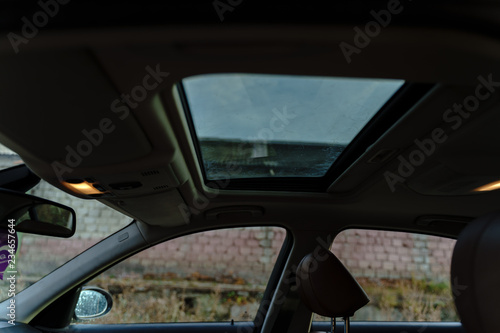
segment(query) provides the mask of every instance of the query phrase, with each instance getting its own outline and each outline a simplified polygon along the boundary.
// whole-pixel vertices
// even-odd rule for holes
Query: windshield
[[[14,252],[9,248],[7,233],[3,233],[4,237],[0,237],[0,302],[9,297],[10,284],[8,280],[10,272],[16,275],[15,293],[19,292],[40,279],[96,243],[129,224],[130,218],[106,206],[95,200],[85,200],[74,197],[43,181],[26,193],[33,195],[72,207],[76,212],[77,220],[76,233],[70,238],[58,238],[17,232],[15,255],[15,261],[8,263],[9,254]],[[8,148],[0,145],[0,170],[15,166],[23,163],[22,159]]]

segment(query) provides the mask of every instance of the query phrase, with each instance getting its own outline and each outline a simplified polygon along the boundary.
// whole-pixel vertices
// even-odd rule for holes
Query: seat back
[[[359,309],[369,302],[367,295],[361,287],[335,255],[331,252],[325,249],[321,249],[305,256],[297,268],[297,283],[302,300],[311,311],[323,316],[335,318],[336,317],[342,317],[346,318],[350,317]]]
[[[500,332],[500,321],[498,317],[500,313],[500,213],[498,212],[477,219],[470,223],[460,234],[454,249],[451,266],[451,281],[452,291],[458,313],[467,332]]]

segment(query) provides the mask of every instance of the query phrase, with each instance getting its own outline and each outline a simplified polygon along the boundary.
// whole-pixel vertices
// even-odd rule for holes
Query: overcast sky
[[[384,80],[332,78],[320,78],[241,74],[215,74],[194,77],[183,80],[184,85],[198,136],[204,138],[238,139],[252,141],[253,138],[269,139],[271,135],[273,141],[311,142],[348,144],[372,116],[393,94],[404,82],[397,80]]]
[[[4,146],[0,143],[0,155],[17,155],[17,154],[8,148]]]

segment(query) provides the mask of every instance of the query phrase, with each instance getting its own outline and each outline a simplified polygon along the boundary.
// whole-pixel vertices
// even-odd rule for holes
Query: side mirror
[[[75,317],[80,320],[88,320],[97,318],[105,315],[111,310],[113,302],[112,297],[110,293],[100,288],[94,287],[87,287],[80,292],[78,301],[75,308]]]
[[[76,227],[76,215],[73,209],[69,207],[47,200],[38,197],[0,188],[0,228],[7,229],[15,229],[16,232],[22,232],[49,236],[69,238],[75,233]]]

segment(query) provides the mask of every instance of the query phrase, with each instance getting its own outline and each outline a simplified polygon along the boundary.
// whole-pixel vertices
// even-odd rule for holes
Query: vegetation
[[[184,280],[171,275],[167,280],[148,274],[140,278],[118,279],[114,277],[92,281],[91,285],[96,285],[108,290],[113,294],[114,303],[113,308],[108,315],[87,323],[122,323],[231,321],[248,321],[254,318],[264,290],[264,286],[255,286],[242,283],[241,278],[221,283],[200,275],[194,275]],[[405,280],[359,279],[371,300],[369,304],[357,312],[353,320],[406,321],[457,321],[449,284],[445,282],[435,283],[417,279]],[[314,320],[330,320],[315,315]]]
[[[141,278],[118,279],[113,277],[105,279],[99,278],[88,284],[98,286],[111,292],[113,296],[114,303],[111,312],[107,315],[87,323],[133,323],[227,321],[233,320],[238,321],[249,321],[253,320],[264,291],[264,286],[247,285],[241,278],[226,280],[222,283],[195,273],[186,279],[180,279],[174,276],[167,280],[161,280],[150,274],[146,274]]]
[[[430,281],[412,279],[406,280],[385,281],[383,289],[376,285],[372,285],[367,288],[367,293],[372,296],[374,305],[385,315],[385,320],[422,321],[458,321],[452,297],[451,289],[449,283],[445,282],[434,283]]]
[[[370,302],[356,313],[353,320],[401,321],[459,321],[458,317],[456,313],[449,282],[435,282],[417,279],[401,279],[397,280],[383,279],[357,279],[370,298]],[[326,320],[328,319],[317,316],[315,320]]]

